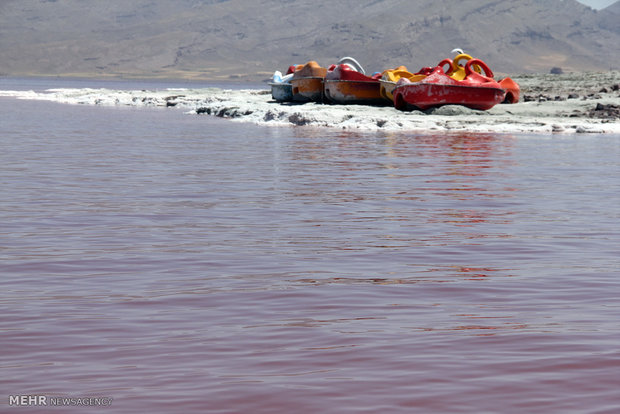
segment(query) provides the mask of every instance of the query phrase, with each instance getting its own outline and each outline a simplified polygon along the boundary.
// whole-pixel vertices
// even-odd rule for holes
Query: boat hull
[[[329,102],[340,104],[357,104],[382,105],[387,103],[382,97],[380,91],[380,83],[376,81],[337,80],[330,80],[326,79],[324,87],[325,97]]]
[[[291,80],[292,88],[292,100],[300,102],[323,102],[323,93],[324,85],[323,87],[324,79],[321,77],[307,77],[303,78],[299,78]]]
[[[279,102],[287,102],[293,100],[293,96],[292,85],[289,83],[270,83],[271,89],[272,98]]]
[[[506,93],[504,89],[497,87],[492,87],[430,83],[420,82],[397,86],[394,92],[394,105],[399,109],[404,109],[408,106],[412,106],[422,110],[445,105],[462,105],[474,109],[483,110],[487,110],[502,102]]]

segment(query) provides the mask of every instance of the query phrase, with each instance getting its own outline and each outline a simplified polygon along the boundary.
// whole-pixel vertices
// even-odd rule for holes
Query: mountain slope
[[[495,1],[463,0],[457,3],[444,0],[421,0],[414,4],[407,0],[341,0],[317,4],[316,0],[193,0],[107,0],[103,2],[88,0],[0,0],[0,74],[115,74],[153,76],[192,76],[204,78],[227,78],[231,76],[255,79],[265,78],[274,70],[313,59],[326,66],[345,55],[355,56],[368,70],[373,71],[404,64],[413,69],[435,64],[457,46],[486,61],[495,71],[507,73],[535,71],[546,72],[555,65],[567,70],[607,69],[620,66],[620,54],[608,52],[619,48],[620,34],[609,13],[597,12],[572,0],[499,0]]]
[[[604,12],[608,12],[618,14],[620,14],[620,1],[617,1],[604,9]]]

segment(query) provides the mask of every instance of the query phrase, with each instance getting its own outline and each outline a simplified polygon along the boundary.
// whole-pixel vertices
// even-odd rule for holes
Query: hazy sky
[[[606,7],[616,2],[618,0],[576,0],[591,7],[595,9],[601,9]]]

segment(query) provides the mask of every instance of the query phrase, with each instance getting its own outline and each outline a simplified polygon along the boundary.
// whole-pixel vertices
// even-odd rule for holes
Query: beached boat
[[[328,102],[340,104],[356,104],[383,105],[387,103],[382,97],[380,91],[380,83],[381,73],[376,73],[371,76],[367,76],[362,66],[353,58],[346,57],[339,60],[337,64],[330,66],[326,74],[324,84],[324,90],[325,98]]]
[[[397,83],[402,78],[406,79],[412,82],[417,82],[422,80],[432,73],[434,68],[430,67],[424,67],[415,73],[409,72],[405,66],[401,66],[393,70],[384,71],[381,80],[381,95],[386,99],[390,101],[394,101],[393,92]],[[444,68],[444,73],[449,76],[458,80],[464,79],[465,75],[465,71],[464,66],[458,65],[461,60],[469,61],[472,57],[463,53],[459,53],[454,60],[448,59],[442,60],[437,66]],[[479,72],[482,70],[477,67],[473,68]]]
[[[321,67],[316,61],[309,61],[309,62],[295,70],[292,78],[291,79],[293,100],[303,102],[323,102],[324,85],[323,85],[325,76],[327,72],[327,68]]]
[[[275,71],[272,80],[269,84],[271,88],[272,98],[279,102],[293,101],[293,97],[291,80],[295,71],[297,67],[296,64],[288,67],[287,74],[283,75],[280,71]]]
[[[393,92],[394,100],[394,106],[398,109],[405,109],[409,107],[414,107],[422,110],[450,104],[461,105],[474,109],[487,110],[504,100],[507,91],[500,84],[493,79],[493,73],[484,62],[478,59],[470,59],[465,66],[465,79],[457,80],[445,74],[442,63],[434,68],[430,74],[420,81],[412,82],[406,78],[401,78],[397,83]],[[473,67],[474,65],[480,68],[484,75],[476,72]]]
[[[434,68],[430,67],[425,67],[414,73],[409,72],[405,66],[401,66],[393,70],[384,71],[381,81],[381,93],[384,98],[393,101],[393,91],[397,83],[401,78],[405,78],[412,82],[416,82],[420,81],[430,74]],[[474,58],[469,55],[464,53],[459,48],[452,51],[458,53],[453,60],[449,59],[442,60],[437,66],[442,66],[446,75],[458,80],[463,80],[465,77],[465,72],[464,65],[459,64],[462,61],[466,62]],[[474,69],[480,74],[481,70],[477,65]]]

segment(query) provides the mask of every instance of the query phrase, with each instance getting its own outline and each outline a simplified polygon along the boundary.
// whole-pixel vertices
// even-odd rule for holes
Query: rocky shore
[[[198,89],[128,90],[91,89],[54,89],[41,92],[27,91],[0,91],[0,96],[61,102],[73,104],[147,106],[154,106],[181,109],[189,114],[208,115],[231,119],[236,122],[251,122],[264,125],[318,127],[365,131],[378,131],[446,132],[457,131],[513,133],[581,133],[620,134],[620,71],[596,73],[572,73],[557,75],[527,75],[511,76],[521,87],[521,99],[519,103],[498,105],[488,111],[479,111],[459,106],[450,105],[425,111],[402,112],[390,106],[379,106],[278,103],[273,100],[268,85],[258,89],[224,89],[216,88]]]
[[[562,102],[570,100],[578,100],[584,103],[583,108],[576,108],[568,117],[580,117],[597,118],[611,120],[620,120],[620,103],[604,103],[620,99],[620,77],[618,72],[610,72],[608,73],[592,73],[588,74],[574,73],[562,75],[524,75],[513,78],[520,84],[522,91],[522,97],[521,102]],[[593,108],[591,102],[598,101]]]

